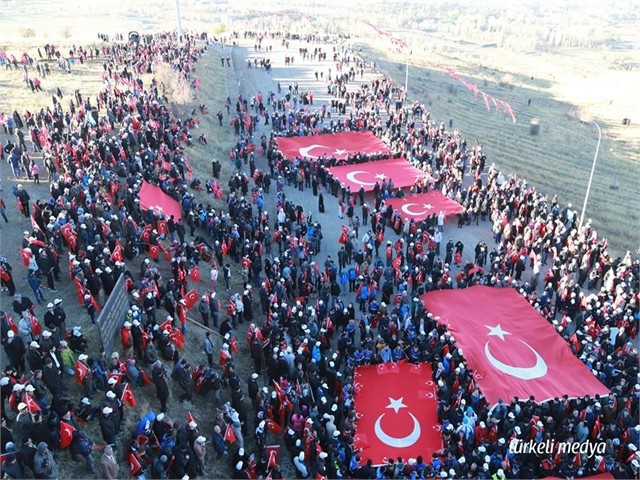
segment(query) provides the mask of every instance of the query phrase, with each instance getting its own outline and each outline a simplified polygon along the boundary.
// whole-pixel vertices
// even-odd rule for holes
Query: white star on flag
[[[484,326],[490,330],[490,332],[486,335],[491,336],[497,336],[503,341],[505,341],[504,336],[507,335],[511,335],[509,332],[505,331],[501,328],[500,324],[496,325],[498,326],[490,326],[486,325]]]
[[[426,203],[428,204],[423,204],[423,207],[428,210],[435,208],[430,204]]]
[[[390,397],[388,397],[390,401],[390,404],[385,408],[390,408],[394,409],[395,413],[398,413],[398,410],[402,408],[407,408],[407,407],[403,402],[403,396],[398,399],[394,399]]]
[[[383,180],[387,177],[386,176],[385,174],[377,174],[376,173],[375,178]]]
[[[336,149],[334,153],[334,155],[338,156],[341,155],[345,154],[348,151],[345,149]]]

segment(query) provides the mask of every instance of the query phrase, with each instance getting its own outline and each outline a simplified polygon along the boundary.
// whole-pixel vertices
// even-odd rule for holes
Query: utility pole
[[[178,39],[180,40],[182,36],[182,28],[180,10],[180,0],[175,0],[176,15],[177,23],[177,31]]]

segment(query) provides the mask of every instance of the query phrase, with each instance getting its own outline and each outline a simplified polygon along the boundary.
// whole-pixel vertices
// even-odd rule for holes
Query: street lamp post
[[[579,231],[583,230],[582,229],[583,223],[591,187],[594,175],[601,141],[601,129],[598,123],[594,121],[589,122],[594,124],[598,131],[598,140],[596,149],[588,182],[587,188],[581,213],[579,223]]]
[[[405,85],[404,89],[405,95],[406,96],[408,92],[408,84],[409,70],[409,66],[410,50],[407,54],[406,61],[405,81]]]

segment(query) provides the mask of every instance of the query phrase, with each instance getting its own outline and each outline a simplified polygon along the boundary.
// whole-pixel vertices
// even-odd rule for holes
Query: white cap
[[[27,392],[31,392],[35,391],[35,387],[34,389],[33,385],[29,384],[25,387],[25,389]]]
[[[86,405],[90,404],[90,399],[89,401],[88,397],[83,397],[81,401],[81,403]]]
[[[195,441],[198,443],[202,443],[206,442],[206,437],[202,436],[198,436],[200,437],[197,437]]]
[[[190,421],[188,424],[189,428],[193,429],[197,428],[197,423],[193,421]]]
[[[256,379],[260,376],[256,373],[253,373],[251,376],[252,379]]]
[[[27,407],[26,403],[22,402],[21,401],[18,405],[18,410],[23,410],[27,408]]]
[[[16,334],[12,331],[14,330],[9,330],[7,334],[8,338],[13,338],[15,335]]]
[[[114,392],[112,391],[108,391],[106,394],[107,397],[111,399],[115,398],[116,396]]]
[[[102,411],[103,414],[107,415],[113,412],[113,409],[110,407],[107,406],[103,408]]]
[[[40,348],[40,346],[37,341],[33,341],[30,343],[30,347],[33,348]]]
[[[113,385],[117,384],[118,380],[114,377],[110,377],[108,380],[108,384]]]
[[[51,337],[52,333],[50,331],[46,330],[44,330],[42,334],[42,335],[44,338],[48,338]]]
[[[47,306],[47,308],[54,308],[54,307],[53,303],[48,303]]]
[[[84,354],[80,354],[78,358],[79,361],[84,361],[88,359],[88,355]]]

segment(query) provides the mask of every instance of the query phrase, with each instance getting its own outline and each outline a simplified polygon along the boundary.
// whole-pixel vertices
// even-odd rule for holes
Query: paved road
[[[323,71],[326,80],[329,68],[335,75],[336,67],[329,52],[327,61],[302,61],[298,53],[299,42],[291,42],[288,51],[276,40],[272,42],[273,48],[269,54],[254,51],[253,44],[248,41],[241,41],[239,47],[226,47],[234,62],[234,69],[228,69],[230,93],[233,85],[237,85],[240,93],[246,98],[261,92],[265,95],[271,91],[277,92],[277,83],[280,82],[283,92],[296,81],[301,91],[313,90],[314,94],[314,108],[319,108],[324,103],[329,105],[332,98],[327,94],[326,81],[316,81],[315,72]],[[328,254],[335,260],[340,245],[337,241],[341,232],[341,225],[346,222],[338,218],[338,200],[328,193],[324,192],[325,213],[319,213],[317,197],[312,196],[309,188],[302,191],[289,187],[284,189],[288,199],[300,205],[321,223],[324,237],[322,250],[315,260],[322,266]],[[465,246],[463,261],[473,261],[475,244],[483,239],[491,250],[493,243],[490,222],[481,222],[479,226],[470,226],[459,229],[453,217],[445,227],[442,245],[442,254],[444,258],[444,247],[450,238],[455,242],[462,241]],[[247,68],[247,59],[260,58],[270,58],[273,67],[269,73],[262,69]],[[370,69],[366,69],[363,79],[348,85],[350,91],[356,90],[360,84],[370,82],[379,75]],[[272,192],[265,200],[272,219],[275,214],[275,196]],[[268,136],[271,131],[271,125],[261,125],[253,136],[258,142],[262,132]],[[266,157],[258,157],[256,163],[258,169],[268,169]],[[296,56],[293,66],[284,66],[284,57],[292,54]],[[391,229],[387,229],[386,238],[393,242],[398,238]],[[334,46],[321,44],[323,51],[331,52]],[[373,205],[373,194],[369,193],[367,197],[368,204]],[[528,280],[530,273],[525,272],[524,279]],[[453,274],[457,273],[458,267],[453,266]],[[364,233],[361,226],[360,237]],[[313,49],[315,45],[306,45]]]

